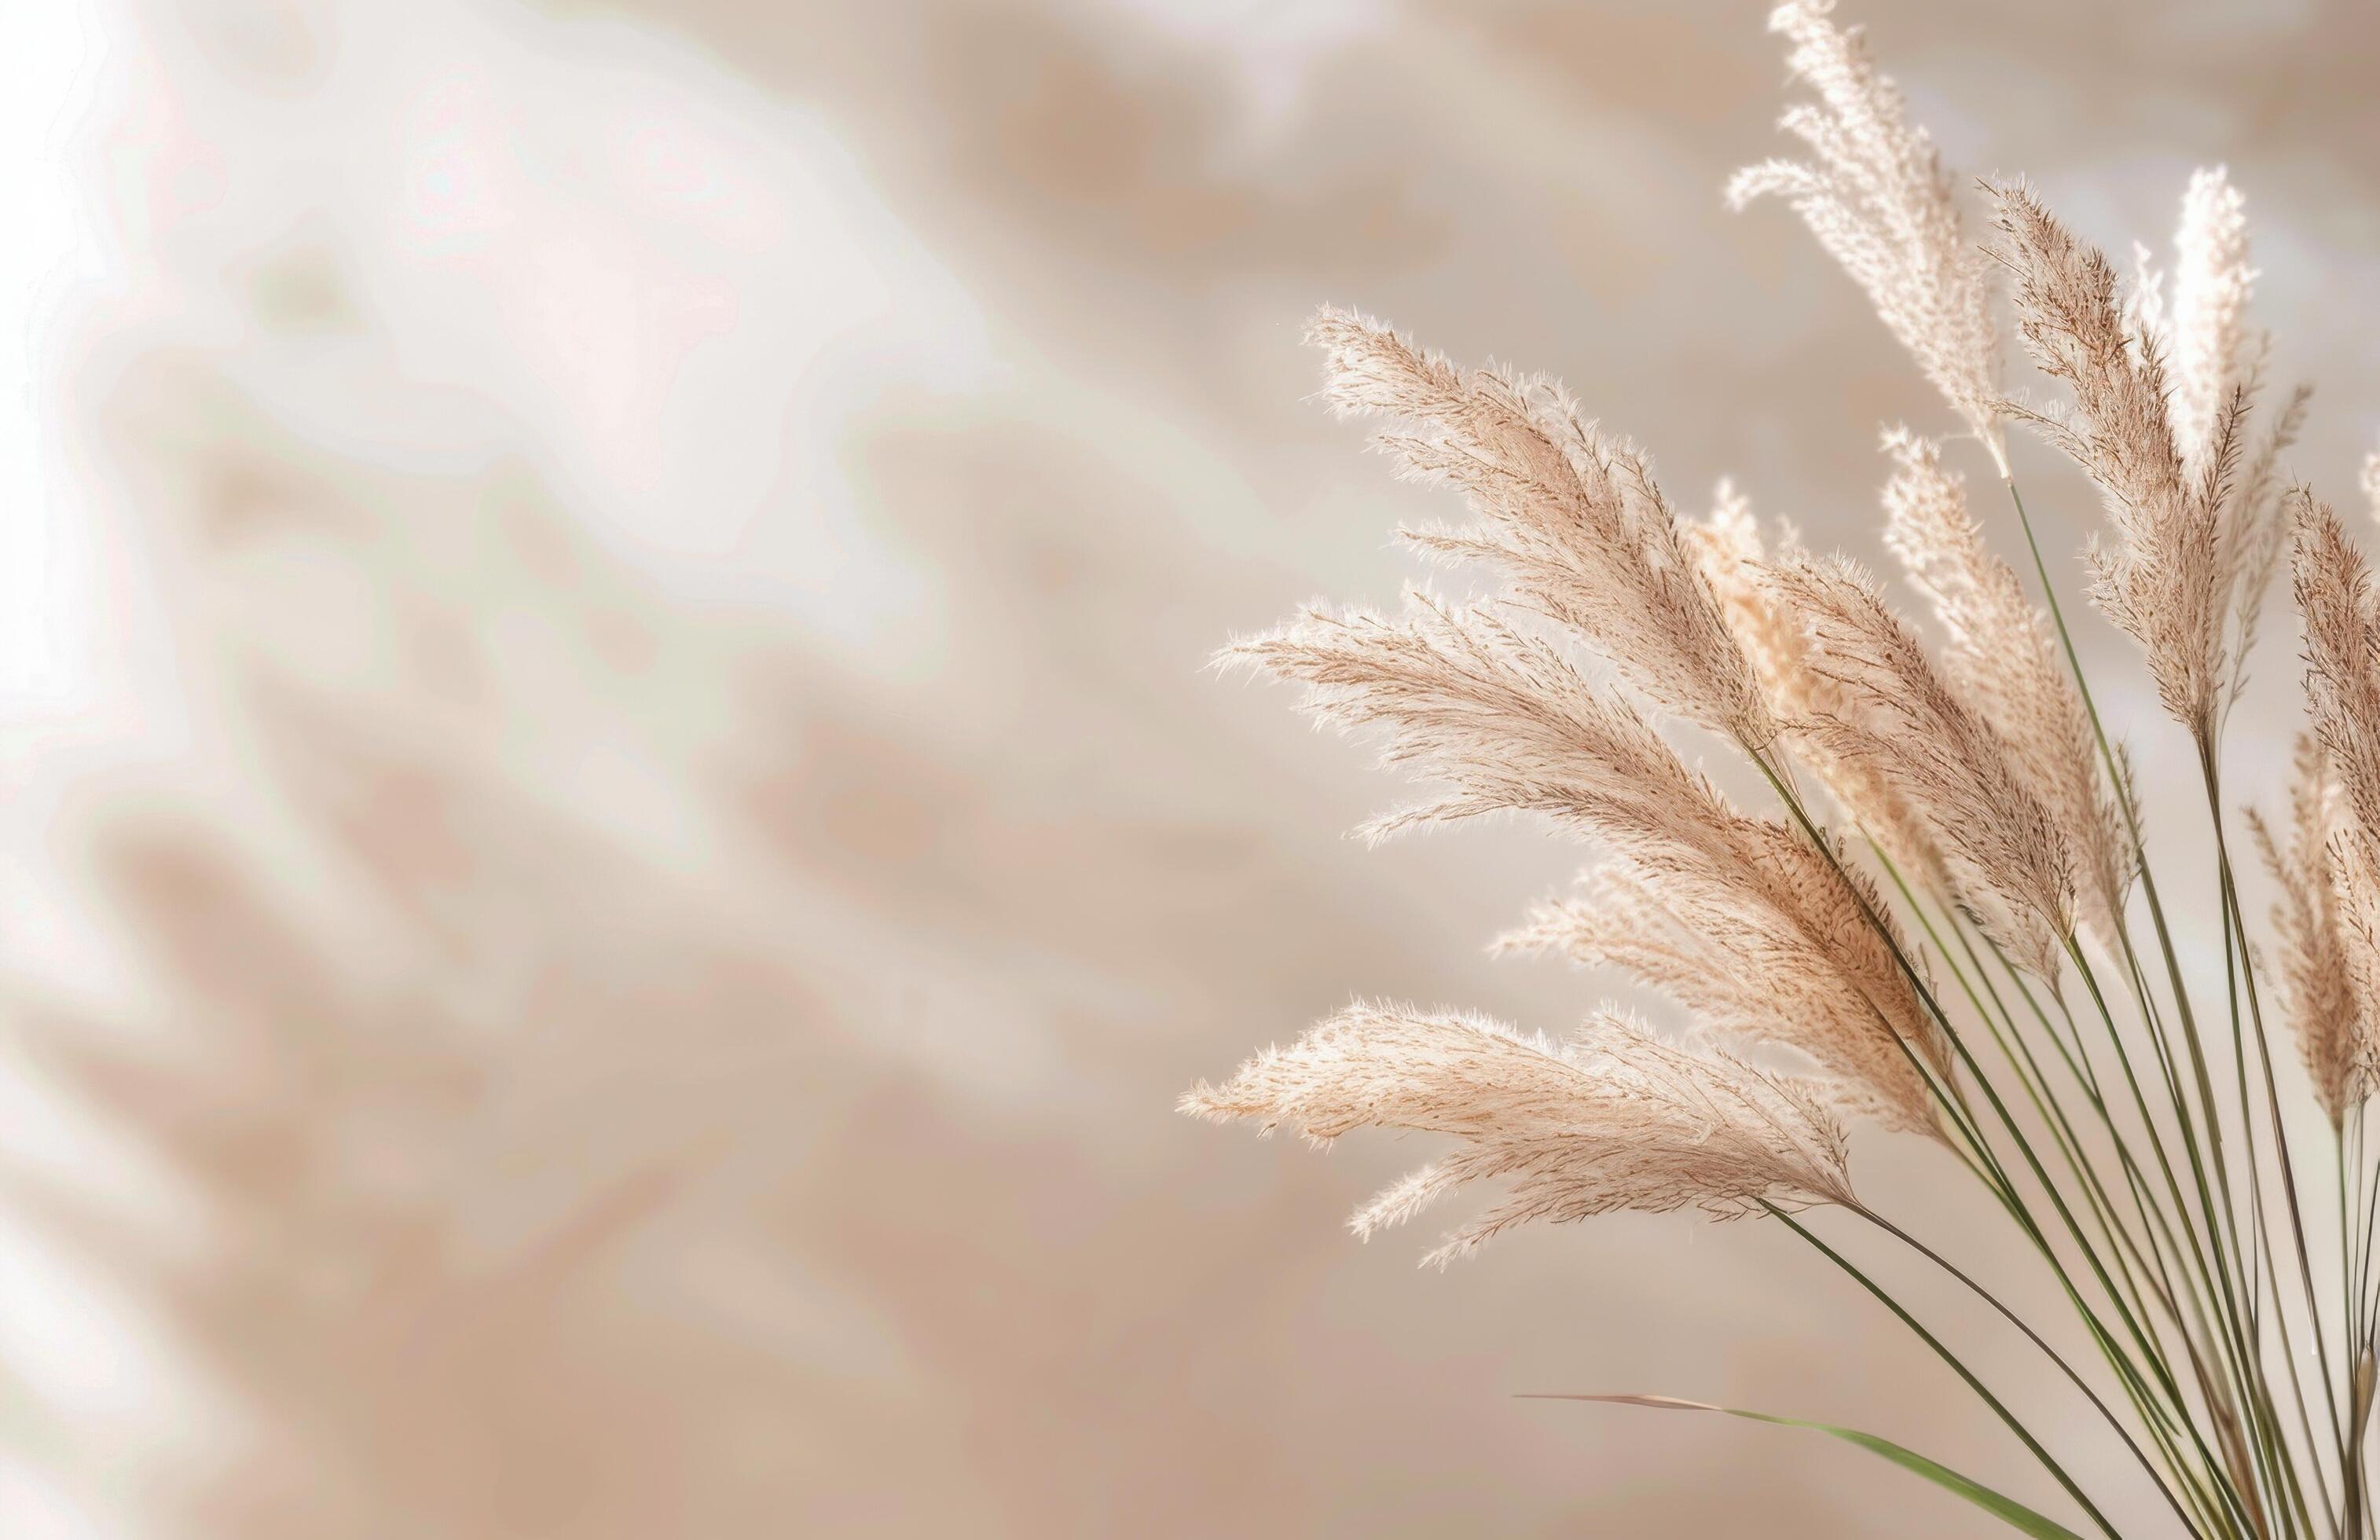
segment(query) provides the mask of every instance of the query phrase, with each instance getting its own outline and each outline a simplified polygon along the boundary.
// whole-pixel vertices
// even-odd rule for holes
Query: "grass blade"
[[[1770,1424],[1821,1432],[1880,1456],[1967,1500],[2035,1540],[2082,1540],[2074,1532],[2019,1502],[1925,1456],[1876,1435],[1825,1423],[1663,1396],[1536,1393],[1522,1399],[1562,1400],[1670,1410],[1715,1413]]]

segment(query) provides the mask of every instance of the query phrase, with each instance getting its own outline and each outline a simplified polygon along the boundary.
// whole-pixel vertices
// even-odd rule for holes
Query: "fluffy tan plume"
[[[1349,729],[1386,728],[1384,760],[1446,785],[1445,795],[1376,819],[1363,831],[1373,839],[1422,824],[1495,813],[1535,812],[1630,850],[1692,850],[1706,861],[1732,859],[1726,832],[1714,819],[1719,794],[1704,778],[1689,770],[1637,711],[1593,681],[1547,638],[1522,631],[1488,607],[1454,605],[1413,589],[1401,617],[1354,607],[1334,611],[1315,605],[1278,630],[1235,643],[1218,655],[1219,665],[1253,667],[1308,686],[1303,708],[1323,721]]]
[[[2226,454],[2244,456],[2216,512],[2214,589],[2230,597],[2230,632],[2223,647],[2229,671],[2222,698],[2227,706],[2245,689],[2245,662],[2256,640],[2262,608],[2290,530],[2281,512],[2279,457],[2296,441],[2312,388],[2301,382],[2292,390],[2251,455],[2244,450],[2239,419],[2262,390],[2271,337],[2246,325],[2256,273],[2251,265],[2244,200],[2221,166],[2195,171],[2183,195],[2175,237],[2170,302],[2148,249],[2138,248],[2139,279],[2125,306],[2135,358],[2146,348],[2164,360],[2170,391],[2168,416],[2186,481],[2230,476],[2220,461]]]
[[[2277,935],[2283,997],[2312,1085],[2335,1130],[2341,1126],[2347,1110],[2371,1094],[2371,1035],[2363,1025],[2344,940],[2332,850],[2339,831],[2337,782],[2321,744],[2310,733],[2299,738],[2291,792],[2289,839],[2279,842],[2258,813],[2249,811],[2250,825],[2279,893],[2271,914]]]
[[[2294,387],[2265,434],[2224,511],[2218,570],[2234,587],[2232,633],[2227,649],[2230,671],[2225,699],[2227,706],[2240,697],[2247,682],[2245,667],[2258,637],[2264,604],[2292,529],[2286,513],[2280,458],[2295,443],[2302,428],[2313,388],[2303,382]]]
[[[1963,479],[1943,467],[1937,446],[1898,427],[1885,433],[1882,445],[1896,466],[1882,496],[1887,514],[1886,540],[1914,586],[1930,600],[1947,637],[1941,665],[1953,688],[1979,712],[2006,749],[2017,779],[2052,817],[2076,866],[2070,877],[2083,920],[2110,948],[2119,944],[2124,901],[2133,869],[2121,815],[2103,772],[2097,736],[2047,617],[2031,602],[2017,574],[1990,552],[1967,506]]]
[[[1795,533],[1782,523],[1772,552],[1746,503],[1730,483],[1722,483],[1713,513],[1687,532],[1730,630],[1753,664],[1772,717],[1784,726],[1784,740],[1794,759],[1814,773],[1848,820],[1861,830],[1912,883],[1929,891],[1946,891],[1947,877],[1919,819],[1895,790],[1863,765],[1840,759],[1811,734],[1791,730],[1791,723],[1843,716],[1855,709],[1839,684],[1811,665],[1809,644],[1803,626],[1766,577],[1769,564],[1803,555]]]
[[[1719,1052],[1665,1040],[1617,1014],[1597,1014],[1570,1041],[1558,1043],[1475,1016],[1427,1013],[1395,1004],[1357,1004],[1318,1025],[1290,1048],[1264,1051],[1220,1086],[1201,1084],[1180,1100],[1182,1111],[1215,1120],[1252,1119],[1267,1133],[1284,1125],[1323,1144],[1363,1125],[1450,1135],[1456,1147],[1387,1189],[1355,1213],[1352,1227],[1362,1236],[1408,1219],[1448,1192],[1473,1181],[1504,1181],[1503,1198],[1459,1228],[1424,1262],[1442,1266],[1517,1223],[1570,1221],[1622,1208],[1666,1212],[1692,1207],[1723,1219],[1756,1211],[1763,1199],[1785,1207],[1852,1203],[1845,1134],[1815,1087]]]
[[[2070,415],[2017,407],[2085,469],[2101,490],[2116,538],[2091,549],[2094,601],[2143,647],[2164,708],[2204,744],[2211,734],[2222,665],[2227,577],[2223,570],[2221,513],[2239,460],[2248,399],[2245,387],[2236,387],[2219,405],[2201,464],[2187,464],[2170,417],[2171,388],[2160,343],[2126,321],[2114,268],[2101,251],[2077,239],[2021,184],[1995,184],[1998,258],[2012,274],[2021,332],[2037,365],[2073,391]]]
[[[2330,506],[2301,488],[2290,493],[2297,531],[2293,588],[2303,619],[2307,669],[2305,685],[2311,731],[2323,754],[2318,801],[2339,960],[2354,1000],[2360,1057],[2368,1067],[2374,1023],[2380,1023],[2380,600],[2374,593],[2369,568]]]
[[[1386,415],[1401,423],[1375,439],[1410,479],[1448,481],[1462,489],[1478,522],[1471,527],[1402,531],[1406,540],[1439,559],[1488,561],[1505,576],[1513,597],[1589,643],[1637,689],[1665,709],[1731,737],[1762,744],[1773,734],[1755,678],[1726,626],[1642,451],[1602,434],[1556,382],[1499,370],[1463,370],[1401,334],[1351,312],[1325,309],[1313,321],[1309,338],[1326,349],[1327,396],[1342,412]]]
[[[1855,980],[1828,960],[1828,950],[1756,911],[1748,916],[1742,895],[1616,857],[1586,874],[1578,892],[1537,904],[1523,926],[1499,939],[1496,950],[1556,953],[1587,968],[1613,968],[1672,1000],[1714,1037],[1736,1043],[1779,1045],[1794,1049],[1828,1072],[1822,1091],[1838,1109],[1898,1130],[1940,1135],[1941,1128],[1923,1076],[1878,1025],[1876,1006]],[[1843,951],[1857,952],[1865,920],[1840,891],[1814,884],[1813,900],[1834,903]],[[1947,1044],[1930,1032],[1912,1045],[1925,1055],[1927,1072],[1948,1083]],[[1868,982],[1887,1000],[1906,993],[1897,979],[1879,975]]]
[[[2061,828],[2018,772],[2007,747],[1983,718],[1945,682],[1905,622],[1891,611],[1869,576],[1845,559],[1792,562],[1773,570],[1777,588],[1808,627],[1814,666],[1841,686],[1855,705],[1855,713],[1797,723],[1840,758],[1869,767],[1917,812],[1945,860],[1957,893],[1992,938],[2040,977],[2057,979],[2065,939],[2073,933],[2075,859]]]
[[[1926,131],[1909,123],[1905,103],[1890,79],[1878,73],[1860,30],[1834,26],[1831,0],[1791,0],[1771,12],[1769,28],[1790,39],[1789,67],[1817,98],[1791,108],[1779,124],[1808,146],[1810,161],[1774,159],[1736,173],[1726,196],[1739,209],[1759,196],[1785,197],[1827,250],[1866,292],[1882,320],[2006,471],[1998,340],[1992,321],[1988,267],[1967,239],[1950,180]]]
[[[2189,475],[2203,475],[2217,447],[2218,425],[2226,401],[2242,380],[2248,345],[2245,318],[2256,274],[2251,267],[2243,198],[2220,166],[2195,171],[2185,191],[2177,233],[2167,344],[2171,361],[2173,430]]]
[[[1949,1047],[1894,958],[1888,914],[1874,889],[1840,868],[1797,831],[1737,810],[1621,700],[1595,685],[1551,644],[1486,609],[1455,607],[1415,593],[1402,617],[1312,610],[1283,630],[1235,645],[1221,657],[1307,685],[1306,709],[1338,726],[1383,732],[1386,757],[1447,786],[1443,796],[1374,822],[1373,833],[1450,819],[1504,812],[1538,812],[1591,839],[1658,883],[1664,900],[1695,933],[1730,938],[1746,978],[1770,977],[1773,1006],[1712,1021],[1739,1038],[1789,1043],[1845,1084],[1844,1100],[1901,1128],[1934,1130],[1934,1100],[1912,1057],[1947,1074]]]

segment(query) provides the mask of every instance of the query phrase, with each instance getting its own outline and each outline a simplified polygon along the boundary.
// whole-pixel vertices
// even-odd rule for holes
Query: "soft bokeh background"
[[[1362,304],[1451,352],[1559,371],[1698,506],[1722,474],[1823,542],[1869,550],[1878,423],[1945,415],[1785,212],[1721,209],[1727,171],[1773,151],[1782,68],[1755,0],[40,0],[0,19],[9,403],[0,410],[0,891],[6,946],[0,1092],[0,1526],[8,1535],[612,1537],[880,1534],[1984,1534],[1979,1520],[1864,1455],[1780,1429],[1512,1400],[1525,1389],[1651,1389],[1833,1418],[1888,1433],[2046,1503],[2055,1494],[1939,1366],[1784,1232],[1633,1219],[1517,1236],[1443,1276],[1414,1270],[1429,1231],[1357,1245],[1339,1221],[1416,1149],[1357,1139],[1327,1158],[1173,1116],[1174,1095],[1361,991],[1469,1005],[1558,1029],[1602,988],[1551,964],[1489,963],[1481,944],[1579,859],[1528,829],[1475,830],[1368,851],[1341,832],[1398,791],[1265,690],[1201,673],[1210,648],[1316,594],[1387,599],[1409,572],[1386,531],[1439,501],[1393,484],[1318,406],[1300,321],[1322,299]],[[2264,319],[2323,394],[2297,467],[2343,497],[2380,407],[2380,122],[2370,7],[2295,0],[1873,2],[1864,13],[1922,115],[1961,166],[2026,171],[2094,238],[2162,240],[2190,166],[2228,160],[2257,220]],[[2046,1315],[2058,1310],[1936,1153],[1866,1138],[1862,1182]],[[2010,1339],[1887,1259],[2134,1520],[2159,1532],[2102,1440]],[[2242,795],[2265,789],[2289,722],[2287,635],[2233,747]],[[2037,500],[2076,544],[2089,499],[2028,445]],[[2151,758],[2175,746],[2115,673],[2107,694]],[[2114,671],[2129,659],[2095,620],[2084,644]]]

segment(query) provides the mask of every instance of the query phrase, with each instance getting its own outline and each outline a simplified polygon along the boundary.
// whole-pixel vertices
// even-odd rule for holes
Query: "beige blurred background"
[[[1885,1432],[2050,1507],[2055,1493],[1938,1364],[1786,1233],[1634,1218],[1518,1235],[1443,1275],[1415,1270],[1431,1229],[1359,1245],[1341,1220],[1418,1148],[1357,1138],[1327,1158],[1175,1117],[1173,1096],[1360,992],[1470,1006],[1558,1029],[1603,991],[1554,964],[1489,963],[1482,944],[1580,860],[1531,829],[1475,829],[1368,851],[1342,833],[1399,789],[1267,690],[1200,672],[1212,647],[1316,594],[1386,600],[1410,572],[1388,529],[1432,511],[1317,406],[1300,322],[1323,299],[1362,305],[1453,353],[1559,371],[1697,507],[1722,474],[1824,542],[1869,551],[1877,424],[1944,414],[1783,210],[1723,211],[1726,173],[1773,151],[1783,70],[1755,0],[40,0],[1,20],[10,401],[0,412],[0,829],[6,976],[0,1086],[0,1525],[8,1536],[727,1537],[819,1534],[1964,1535],[1995,1533],[1931,1488],[1838,1445],[1770,1427],[1512,1400],[1522,1390],[1655,1390],[1830,1418]],[[1959,165],[2027,172],[2094,238],[2163,240],[2190,166],[2228,161],[2256,219],[2263,318],[2322,394],[2296,467],[2344,498],[2380,411],[2380,19],[2348,3],[1874,0],[1861,13]],[[1863,1185],[2048,1315],[2056,1310],[1936,1154],[1865,1138]],[[2162,1531],[2105,1443],[2010,1339],[1887,1261],[2146,1534]],[[2235,747],[2243,794],[2263,791],[2289,718],[2285,635]],[[2078,543],[2089,500],[2028,445],[2048,515]],[[2154,711],[2110,682],[2117,714],[2156,753]]]

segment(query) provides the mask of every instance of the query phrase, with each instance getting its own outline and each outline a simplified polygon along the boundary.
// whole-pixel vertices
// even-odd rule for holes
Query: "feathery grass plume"
[[[1950,180],[1926,131],[1909,123],[1904,101],[1889,79],[1878,73],[1859,29],[1840,29],[1831,22],[1832,0],[1789,0],[1770,13],[1769,29],[1791,39],[1789,67],[1818,98],[1791,107],[1779,122],[1813,153],[1809,162],[1775,159],[1739,170],[1726,189],[1729,203],[1739,210],[1762,195],[1785,197],[1825,249],[1867,293],[1880,318],[2007,473],[2001,417],[1998,339],[1993,323],[1987,264],[1967,240]]]
[[[2375,520],[2380,520],[2380,450],[2366,454],[2360,475],[2360,487],[2365,497],[2368,510]]]
[[[1445,796],[1374,819],[1362,831],[1373,840],[1422,824],[1501,812],[1537,812],[1633,851],[1693,850],[1710,861],[1734,857],[1718,819],[1717,791],[1687,768],[1636,710],[1594,683],[1547,638],[1523,632],[1486,606],[1457,606],[1411,589],[1402,618],[1354,608],[1334,612],[1314,605],[1283,628],[1235,643],[1217,655],[1219,665],[1254,667],[1308,686],[1302,708],[1320,721],[1349,729],[1387,728],[1384,760],[1447,783]]]
[[[2170,303],[2163,297],[2163,279],[2147,247],[2137,247],[2138,280],[2125,305],[2135,352],[2150,346],[2166,361],[2170,386],[2169,420],[2186,479],[2221,474],[2218,456],[2241,450],[2224,436],[2239,432],[2234,417],[2261,394],[2272,343],[2268,333],[2248,331],[2245,320],[2257,273],[2251,265],[2244,200],[2221,166],[2195,171],[2185,191],[2175,236]],[[2302,383],[2294,388],[2216,510],[2215,588],[2231,598],[2230,634],[2225,646],[2229,675],[2222,697],[2227,709],[2244,689],[2246,661],[2255,643],[2264,601],[2289,534],[2289,521],[2281,516],[2278,461],[2301,431],[2312,387]]]
[[[1221,664],[1252,666],[1306,685],[1305,710],[1342,729],[1385,729],[1385,759],[1446,783],[1444,796],[1376,819],[1364,831],[1376,838],[1410,827],[1487,814],[1533,811],[1601,842],[1636,869],[1658,876],[1667,897],[1700,930],[1738,937],[1790,997],[1826,1008],[1712,1022],[1747,1038],[1789,1044],[1845,1083],[1844,1101],[1902,1129],[1934,1129],[1933,1097],[1911,1056],[1947,1076],[1950,1049],[1892,955],[1899,936],[1866,918],[1885,914],[1880,896],[1786,825],[1744,815],[1685,764],[1634,709],[1588,679],[1558,648],[1482,607],[1456,607],[1415,592],[1402,617],[1312,609],[1282,630],[1236,644],[1219,656]]]
[[[2342,1127],[2347,1112],[2371,1094],[2372,1037],[2358,1006],[2342,937],[2331,846],[2338,832],[2338,786],[2322,745],[2310,734],[2301,734],[2296,750],[2288,843],[2283,844],[2255,810],[2248,812],[2252,831],[2279,892],[2272,909],[2283,996],[2310,1080],[2335,1132]]]
[[[2185,191],[2177,232],[2168,343],[2172,376],[2171,422],[2188,475],[2202,476],[2216,446],[2217,427],[2225,403],[2242,379],[2247,339],[2243,321],[2257,273],[2250,267],[2244,200],[2220,166],[2195,171]]]
[[[1863,570],[1846,559],[1803,560],[1772,568],[1775,584],[1807,626],[1814,667],[1838,683],[1858,708],[1857,713],[1796,723],[1841,758],[1863,764],[1897,791],[1922,819],[1944,859],[1958,896],[1992,938],[2042,979],[2057,979],[2064,940],[2073,933],[2076,860],[2058,822],[2019,776],[2007,748],[1979,714],[1943,680],[1919,641]]]
[[[1316,1027],[1290,1048],[1267,1049],[1221,1086],[1201,1084],[1180,1099],[1183,1112],[1215,1120],[1253,1119],[1265,1133],[1285,1125],[1323,1145],[1363,1125],[1453,1135],[1459,1147],[1393,1184],[1355,1213],[1351,1225],[1362,1236],[1409,1219],[1444,1194],[1471,1181],[1507,1181],[1505,1197],[1456,1230],[1424,1263],[1441,1266],[1521,1222],[1567,1222],[1624,1208],[1665,1212],[1694,1207],[1723,1219],[1757,1211],[1763,1199],[1785,1207],[1852,1204],[1845,1132],[1809,1083],[1766,1071],[1725,1053],[1667,1041],[1621,1015],[1601,1013],[1562,1044],[1473,1015],[1426,1013],[1402,1005],[1358,1003]]]
[[[2335,515],[2284,478],[2308,394],[2252,422],[2271,346],[2247,325],[2253,284],[2242,199],[2218,168],[2191,180],[2168,273],[2144,254],[2131,291],[2021,183],[1993,186],[1994,249],[1972,251],[1935,151],[1827,0],[1789,0],[1771,16],[1814,99],[1784,118],[1809,153],[1739,173],[1730,197],[1789,199],[2007,472],[2003,424],[2031,421],[2097,485],[2111,527],[2091,546],[2092,599],[2139,644],[2163,708],[2191,730],[2213,837],[2213,882],[2152,883],[2129,765],[2099,731],[2053,576],[2032,541],[2048,608],[1989,550],[1937,442],[1889,430],[1885,537],[1947,634],[1931,652],[1861,567],[1764,533],[1731,488],[1704,523],[1681,521],[1637,449],[1600,432],[1556,383],[1501,370],[1464,371],[1369,321],[1328,309],[1314,322],[1338,408],[1402,419],[1376,441],[1409,477],[1454,482],[1470,503],[1470,527],[1402,532],[1428,556],[1487,563],[1501,586],[1468,608],[1415,595],[1399,615],[1318,610],[1222,657],[1305,685],[1307,709],[1441,784],[1436,796],[1367,825],[1370,834],[1488,813],[1537,812],[1597,847],[1579,887],[1538,905],[1497,948],[1556,952],[1669,999],[1695,1026],[1686,1047],[1606,1014],[1566,1048],[1473,1018],[1363,1005],[1183,1101],[1187,1111],[1293,1126],[1325,1140],[1360,1123],[1443,1133],[1461,1144],[1357,1214],[1366,1232],[1477,1176],[1512,1178],[1513,1192],[1433,1256],[1440,1262],[1512,1223],[1628,1207],[1767,1211],[1892,1310],[1994,1410],[2108,1540],[2123,1534],[2061,1462],[1918,1316],[1788,1207],[1838,1203],[1973,1290],[2026,1334],[2116,1430],[2176,1522],[2155,1531],[2228,1540],[2365,1536],[2364,1444],[2380,1322],[2380,1170],[2365,1141],[2366,1103],[2380,1082],[2380,595]],[[2079,1369],[2020,1314],[1910,1231],[1852,1200],[1841,1153],[1850,1114],[1939,1138],[2075,1310],[2097,1360]],[[2265,947],[2244,913],[2223,805],[2221,738],[2284,547],[2305,622],[2307,731],[2286,829],[2252,824],[2279,891]],[[1874,879],[1848,852],[1854,827],[1910,881],[1918,916],[2001,1057],[1971,1055]],[[1721,735],[1767,778],[1779,805],[1768,818],[1738,807],[1655,730],[1673,715]],[[2318,1164],[2286,1114],[2268,1045],[2265,956],[2331,1129]],[[2003,400],[1989,290],[2006,270],[2024,346],[2070,398],[2054,408]],[[2186,962],[2169,905],[2194,890],[2218,907],[2222,989]],[[1935,1465],[1935,1478],[2028,1534],[2072,1536],[2058,1522]],[[2307,1242],[2333,1195],[2320,1168],[2337,1160],[2338,1245]],[[1745,1062],[1791,1051],[1799,1079]],[[2380,454],[2363,483],[2380,518]],[[2146,933],[2128,928],[2133,880]]]
[[[2325,798],[2325,852],[2337,916],[2335,934],[2355,1000],[2361,1037],[2368,1040],[2380,1018],[2380,596],[2374,595],[2369,568],[2331,507],[2301,487],[2291,492],[2297,532],[2293,587],[2304,624],[2305,690],[2311,731],[2321,747],[2332,795]]]
[[[2290,521],[2285,515],[2279,459],[2300,436],[2312,394],[2312,385],[2301,382],[2293,388],[2259,445],[2225,509],[2218,563],[2219,580],[2228,580],[2234,588],[2232,631],[2226,649],[2231,672],[2223,701],[2227,709],[2245,692],[2247,661],[2258,637],[2264,603],[2290,534]]]
[[[1401,530],[1407,542],[1441,560],[1484,559],[1502,571],[1516,599],[1591,643],[1630,684],[1668,710],[1743,742],[1765,743],[1774,732],[1751,668],[1726,626],[1642,451],[1603,435],[1556,382],[1494,370],[1463,370],[1390,329],[1348,311],[1325,309],[1313,320],[1308,338],[1326,349],[1326,396],[1342,414],[1387,414],[1404,424],[1374,438],[1409,479],[1449,481],[1461,489],[1479,523],[1465,528]]]
[[[1912,585],[1931,600],[1948,639],[1941,664],[1949,681],[2005,746],[2015,776],[2054,819],[2076,865],[2070,879],[2083,921],[2110,949],[2120,945],[2123,904],[2133,869],[2119,806],[2105,782],[2092,719],[2062,659],[2049,619],[2032,604],[2017,574],[1989,552],[1967,506],[1963,479],[1943,467],[1937,445],[1897,426],[1885,433],[1881,443],[1896,467],[1883,492],[1887,545],[1900,561]]]
[[[1523,925],[1497,939],[1495,952],[1556,953],[1585,968],[1612,967],[1673,1000],[1714,1037],[1746,1045],[1767,1043],[1791,1048],[1828,1072],[1812,1088],[1846,1115],[1870,1119],[1889,1129],[1942,1136],[1944,1132],[1921,1074],[1880,1031],[1876,1003],[1800,931],[1783,928],[1736,892],[1614,856],[1585,875],[1579,891],[1536,904]],[[1947,1044],[1932,1031],[1918,1042],[1931,1073],[1948,1083]],[[1856,945],[1863,918],[1843,905],[1835,927],[1843,941]],[[1889,979],[1869,980],[1889,1001]]]
[[[1771,553],[1747,503],[1730,483],[1722,482],[1713,511],[1704,521],[1689,526],[1686,533],[1730,628],[1755,668],[1772,718],[1779,723],[1794,758],[1814,773],[1841,812],[1915,885],[1933,893],[1947,891],[1947,876],[1919,820],[1894,788],[1859,765],[1840,759],[1809,734],[1791,731],[1790,723],[1848,714],[1854,709],[1839,684],[1811,666],[1804,628],[1766,579],[1770,560],[1791,560],[1803,554],[1797,535],[1780,521],[1777,552]]]
[[[2125,321],[2114,269],[2102,251],[2076,239],[2022,183],[1990,184],[2000,237],[1993,252],[2013,276],[2020,332],[2039,368],[2068,383],[2074,394],[2070,412],[2054,413],[2011,404],[2010,411],[2033,422],[2081,466],[2100,489],[2116,537],[2112,544],[2093,540],[2093,600],[2143,647],[2162,703],[2203,745],[2210,741],[2222,661],[2224,580],[2219,555],[2221,508],[2236,467],[2248,395],[2238,387],[2219,405],[2202,467],[2187,467],[2170,419],[2168,380],[2160,344]]]

